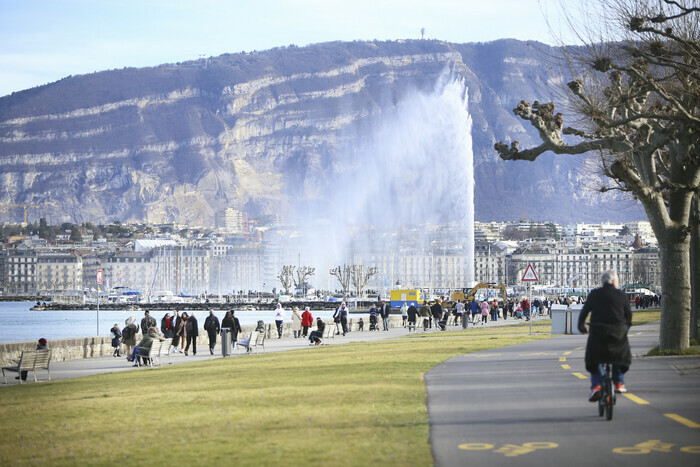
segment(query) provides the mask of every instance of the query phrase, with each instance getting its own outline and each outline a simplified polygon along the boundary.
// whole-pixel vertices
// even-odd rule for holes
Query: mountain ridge
[[[536,143],[536,135],[511,113],[519,99],[548,99],[540,91],[557,82],[558,76],[540,62],[538,54],[526,43],[510,39],[480,44],[452,44],[440,41],[334,42],[302,47],[293,46],[246,54],[226,54],[208,59],[146,68],[113,70],[72,77],[0,98],[0,158],[2,162],[0,203],[38,203],[37,215],[58,223],[108,220],[188,223],[195,225],[212,225],[215,212],[230,206],[256,214],[283,213],[291,200],[300,195],[298,184],[324,184],[335,166],[351,163],[339,148],[348,143],[349,134],[359,135],[378,116],[386,113],[413,90],[429,90],[446,68],[460,76],[468,87],[474,154],[476,220],[507,220],[521,217],[566,221],[627,220],[643,218],[639,210],[578,189],[590,176],[574,160],[547,156],[535,163],[501,161],[492,147],[495,141],[512,137],[525,145]],[[537,48],[553,55],[557,50],[537,42]]]

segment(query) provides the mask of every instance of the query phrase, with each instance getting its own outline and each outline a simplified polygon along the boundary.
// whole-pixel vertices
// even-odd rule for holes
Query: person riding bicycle
[[[615,271],[610,270],[604,272],[601,277],[602,287],[593,290],[588,297],[580,313],[578,324],[579,331],[583,334],[589,333],[584,322],[590,312],[590,330],[585,355],[586,370],[591,374],[591,393],[589,397],[589,402],[597,402],[601,394],[602,368],[603,364],[608,363],[612,364],[612,378],[615,385],[615,393],[622,393],[627,392],[624,382],[624,375],[628,370],[631,364],[631,352],[627,335],[629,329],[631,325],[632,313],[626,294],[619,289],[619,278]]]

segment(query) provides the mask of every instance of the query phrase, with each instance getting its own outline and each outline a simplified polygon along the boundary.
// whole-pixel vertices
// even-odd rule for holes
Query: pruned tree
[[[538,147],[522,150],[516,140],[509,147],[501,141],[494,146],[502,159],[533,161],[546,152],[562,155],[595,155],[602,173],[611,181],[600,191],[617,190],[629,193],[643,205],[659,244],[663,294],[659,348],[681,350],[688,347],[691,309],[691,286],[690,239],[698,234],[698,218],[690,215],[693,198],[699,196],[700,173],[700,9],[695,2],[668,0],[653,2],[641,0],[601,0],[602,40],[589,40],[585,47],[569,48],[565,57],[574,78],[568,85],[573,111],[581,120],[576,128],[565,126],[563,114],[555,112],[554,103],[520,102],[513,112],[537,130],[542,141]],[[698,270],[700,265],[697,261],[693,269]]]
[[[343,294],[347,294],[350,287],[351,278],[352,278],[353,267],[345,264],[342,266],[338,266],[335,268],[328,270],[331,275],[336,277],[340,284],[343,291]]]
[[[352,265],[352,275],[351,277],[353,286],[354,286],[357,292],[358,297],[362,297],[364,290],[372,276],[376,275],[378,271],[378,267],[369,267],[365,272],[364,265],[360,264],[361,265]]]
[[[289,294],[289,290],[293,284],[294,276],[294,272],[295,266],[291,265],[286,265],[282,267],[281,273],[276,277],[279,279],[282,286],[285,291],[285,294]]]
[[[305,267],[300,267],[296,269],[296,276],[294,279],[294,283],[295,287],[302,287],[306,282],[307,277],[312,277],[315,273],[315,268],[304,266]]]

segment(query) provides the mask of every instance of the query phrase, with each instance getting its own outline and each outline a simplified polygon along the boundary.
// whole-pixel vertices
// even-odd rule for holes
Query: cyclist
[[[591,313],[590,324],[590,334],[588,338],[585,356],[586,369],[591,375],[591,393],[589,397],[589,402],[596,402],[600,398],[602,377],[601,368],[603,363],[612,363],[612,378],[615,385],[615,393],[622,393],[627,392],[624,382],[624,375],[628,370],[631,364],[631,353],[627,334],[631,324],[632,314],[626,294],[619,289],[619,278],[615,271],[610,270],[604,272],[601,277],[602,287],[593,290],[588,297],[579,316],[578,327],[580,332],[584,334],[588,333],[585,324],[587,316]]]

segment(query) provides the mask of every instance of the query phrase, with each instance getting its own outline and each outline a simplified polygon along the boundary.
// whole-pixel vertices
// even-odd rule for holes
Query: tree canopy
[[[574,79],[567,84],[572,111],[580,118],[576,126],[566,126],[562,113],[555,112],[555,103],[521,102],[513,111],[537,130],[542,141],[539,146],[521,150],[517,141],[494,144],[502,160],[532,160],[549,151],[559,155],[592,155],[598,158],[600,170],[612,181],[600,191],[617,190],[629,193],[643,205],[660,246],[663,294],[660,348],[665,349],[683,349],[689,345],[691,291],[690,238],[698,233],[699,223],[691,208],[700,186],[700,9],[696,2],[668,0],[653,2],[642,0],[602,0],[599,31],[588,29],[589,39],[584,47],[566,49],[565,60]]]

